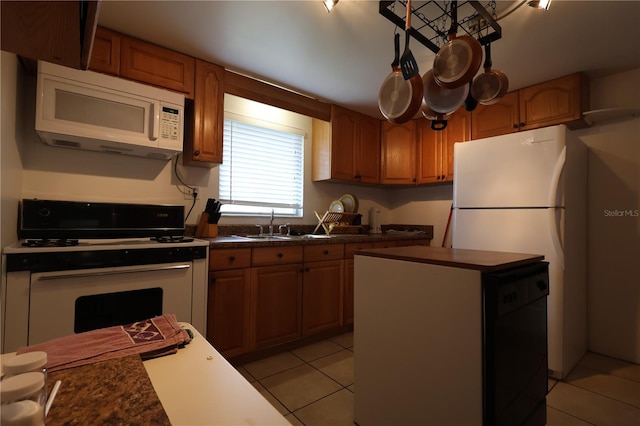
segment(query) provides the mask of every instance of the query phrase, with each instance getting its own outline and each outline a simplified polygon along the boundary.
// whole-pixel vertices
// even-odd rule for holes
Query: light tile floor
[[[239,370],[248,381],[294,425],[318,426],[343,425],[353,425],[353,333],[347,333],[336,337],[240,366]],[[564,381],[549,380],[549,393],[547,397],[547,426],[625,426],[640,426],[640,365],[633,364],[589,352]]]

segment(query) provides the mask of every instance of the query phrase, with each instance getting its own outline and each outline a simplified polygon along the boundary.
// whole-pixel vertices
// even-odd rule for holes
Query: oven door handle
[[[146,268],[141,267],[112,270],[103,270],[92,272],[69,273],[68,270],[61,274],[49,273],[33,274],[34,278],[41,281],[62,279],[75,278],[79,278],[114,275],[121,274],[135,273],[156,271],[171,270],[188,269],[192,266],[189,264],[178,264],[180,265],[157,266],[153,266]]]

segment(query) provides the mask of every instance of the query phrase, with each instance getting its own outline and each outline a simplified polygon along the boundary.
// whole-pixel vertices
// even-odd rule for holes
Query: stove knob
[[[39,216],[43,217],[47,217],[50,216],[51,212],[48,208],[41,208],[39,212]]]

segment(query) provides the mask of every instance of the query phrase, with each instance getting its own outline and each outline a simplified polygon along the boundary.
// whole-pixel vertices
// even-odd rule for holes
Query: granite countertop
[[[214,238],[199,238],[210,242],[210,248],[264,247],[286,245],[336,244],[405,240],[421,240],[433,238],[433,225],[383,225],[381,234],[370,234],[366,233],[354,234],[333,234],[329,236],[324,234],[281,236],[275,233],[273,237],[263,238],[252,237],[248,232],[256,232],[250,227],[220,227],[220,235]],[[307,231],[302,231],[310,233],[313,229]]]

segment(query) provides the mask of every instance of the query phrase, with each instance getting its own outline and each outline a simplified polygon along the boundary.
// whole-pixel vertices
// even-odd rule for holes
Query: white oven
[[[58,235],[70,231],[57,228],[57,232],[46,231],[59,237],[55,240],[39,240],[23,239],[3,250],[2,263],[2,352],[12,352],[23,346],[37,344],[55,338],[100,328],[125,324],[168,313],[176,315],[177,320],[191,323],[201,334],[206,335],[206,312],[208,269],[208,241],[176,236],[169,238],[155,237],[85,240],[65,240]],[[24,203],[22,231],[35,222],[26,217],[36,207],[36,215],[45,214],[41,221],[49,226],[59,217],[66,222],[73,216],[87,218],[87,207],[73,212],[79,205],[46,204],[46,212],[41,204]],[[108,214],[104,214],[108,207],[93,205],[92,217],[102,216],[114,222],[114,217],[146,217],[145,223],[151,223],[151,216],[167,217],[165,213],[180,210],[169,207],[157,207],[141,206],[133,210],[130,205],[116,207]],[[120,223],[118,232],[134,234],[140,232],[146,234],[155,232],[147,229],[132,228],[128,230]],[[26,233],[30,236],[40,232],[33,227]],[[178,213],[175,221],[182,220]]]
[[[168,313],[175,314],[178,320],[191,323],[202,333],[206,333],[206,322],[207,242],[198,242],[196,246],[180,248],[185,254],[180,261],[145,264],[118,266],[119,261],[109,261],[109,257],[125,256],[133,252],[135,257],[148,254],[162,259],[175,248],[165,247],[157,249],[141,248],[92,251],[60,251],[23,254],[5,253],[3,263],[8,268],[2,294],[4,317],[3,352],[15,351],[18,347],[40,343],[58,337],[109,326],[123,324]],[[92,263],[95,267],[79,269],[50,270],[58,267],[48,268],[49,259],[55,263],[58,258],[73,262],[80,260],[73,268]],[[16,271],[16,262],[34,262],[32,270]]]

